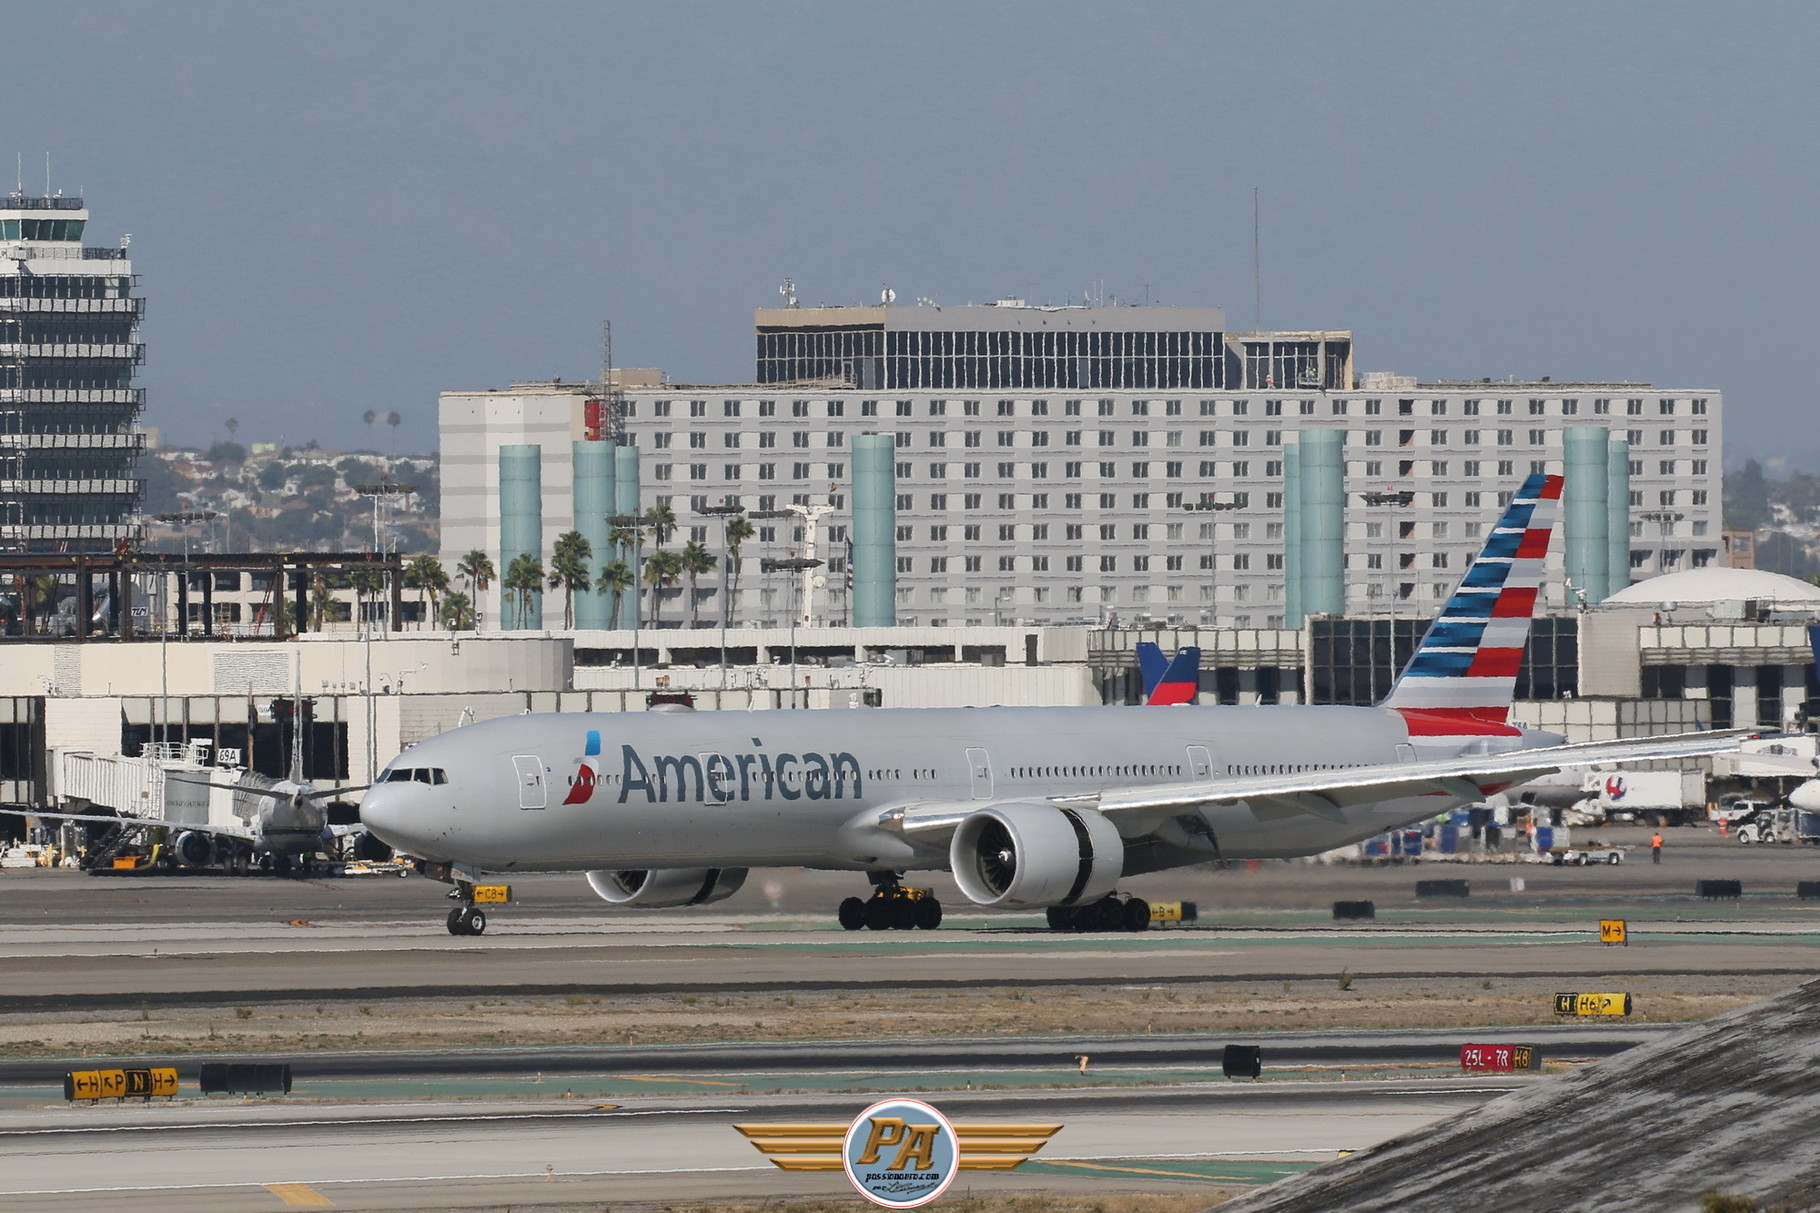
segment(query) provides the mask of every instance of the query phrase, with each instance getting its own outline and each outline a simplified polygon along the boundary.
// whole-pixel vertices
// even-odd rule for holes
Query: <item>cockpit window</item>
[[[435,785],[444,785],[448,782],[446,771],[440,768],[396,768],[386,773],[381,782],[419,782]]]

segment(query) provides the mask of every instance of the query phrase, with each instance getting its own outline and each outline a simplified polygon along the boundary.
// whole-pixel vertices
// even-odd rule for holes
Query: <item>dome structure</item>
[[[1820,608],[1820,588],[1792,577],[1764,570],[1710,567],[1676,572],[1644,580],[1608,596],[1601,605],[1613,605],[1656,608],[1666,603],[1681,605],[1750,601],[1801,608]]]

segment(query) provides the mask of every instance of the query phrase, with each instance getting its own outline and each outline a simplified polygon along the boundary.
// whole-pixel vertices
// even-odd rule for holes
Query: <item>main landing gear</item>
[[[1151,905],[1141,898],[1112,894],[1095,902],[1078,906],[1052,906],[1047,909],[1048,925],[1052,930],[1074,932],[1105,932],[1114,931],[1141,932],[1149,929],[1151,918]]]
[[[839,905],[838,916],[840,925],[849,932],[863,929],[882,930],[938,929],[944,913],[941,904],[930,889],[902,887],[894,873],[874,877],[875,888],[871,898],[848,897]]]

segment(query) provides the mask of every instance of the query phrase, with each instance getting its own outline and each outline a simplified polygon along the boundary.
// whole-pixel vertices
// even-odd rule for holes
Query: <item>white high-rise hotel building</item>
[[[897,439],[897,620],[922,625],[1157,621],[1263,627],[1280,625],[1284,612],[1282,447],[1306,429],[1346,431],[1347,611],[1429,615],[1476,551],[1505,494],[1533,469],[1561,470],[1563,428],[1600,425],[1631,444],[1631,579],[1720,562],[1722,402],[1719,392],[1628,383],[1428,382],[1354,373],[1350,332],[1227,334],[1219,308],[1033,307],[1012,300],[990,307],[785,308],[757,312],[758,384],[632,388],[620,394],[624,440],[640,448],[645,506],[668,500],[684,528],[717,549],[719,526],[693,510],[730,501],[754,510],[826,502],[838,574],[854,433],[889,432]],[[536,443],[543,447],[544,546],[575,524],[567,486],[571,444],[586,434],[586,402],[599,386],[542,383],[442,395],[443,554],[450,562],[476,547],[498,556],[497,452],[501,444]],[[758,558],[786,555],[798,538],[788,523],[768,523],[747,547],[736,619],[784,622],[791,607],[786,585],[757,575]],[[845,607],[836,575],[823,616],[838,622]],[[703,582],[701,615],[718,618],[717,588]],[[1569,606],[1558,569],[1548,606]],[[1184,508],[1208,499],[1231,508],[1207,512]]]

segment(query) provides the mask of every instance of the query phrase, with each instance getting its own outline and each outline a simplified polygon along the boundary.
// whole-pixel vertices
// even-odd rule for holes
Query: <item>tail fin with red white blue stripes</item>
[[[1506,723],[1543,573],[1543,565],[1564,481],[1557,475],[1532,474],[1523,482],[1447,604],[1432,623],[1382,706],[1401,712],[1409,722],[1411,734],[1460,734],[1512,731]]]

